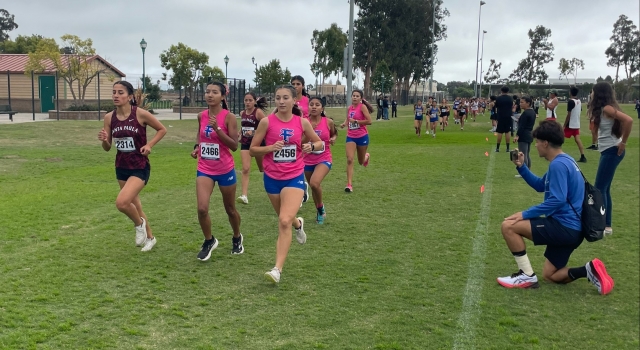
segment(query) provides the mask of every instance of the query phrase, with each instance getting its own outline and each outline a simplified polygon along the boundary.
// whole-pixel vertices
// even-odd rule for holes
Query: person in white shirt
[[[547,112],[546,115],[546,119],[555,121],[557,118],[556,110],[558,105],[557,92],[553,89],[549,94],[549,99],[544,99],[543,101],[545,108]]]
[[[579,89],[575,86],[570,88],[570,98],[568,102],[567,109],[567,117],[564,123],[564,134],[567,139],[574,137],[575,142],[578,146],[581,156],[578,162],[586,163],[588,161],[584,155],[584,147],[580,139],[580,125],[581,103],[580,99],[577,96]]]

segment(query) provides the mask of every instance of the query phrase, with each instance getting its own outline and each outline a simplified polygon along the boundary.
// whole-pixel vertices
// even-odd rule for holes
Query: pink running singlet
[[[322,117],[318,125],[314,129],[315,133],[320,137],[324,144],[324,150],[317,150],[305,155],[303,159],[305,165],[315,165],[319,164],[323,162],[332,162],[332,155],[330,149],[330,145],[329,141],[331,136],[330,131],[328,125],[327,117]]]
[[[197,170],[208,175],[221,175],[229,173],[234,167],[234,160],[230,150],[219,138],[215,130],[209,124],[209,115],[207,109],[201,115],[200,125],[199,142],[200,150],[198,154],[198,163]],[[229,134],[226,124],[226,117],[230,112],[224,109],[216,116],[217,124],[225,134]]]
[[[302,112],[302,117],[308,118],[309,116],[309,98],[306,96],[302,96],[302,98],[298,101],[296,103]]]
[[[367,129],[365,125],[355,124],[350,124],[347,119],[348,129],[347,136],[351,138],[358,138],[366,136],[368,133]],[[356,106],[351,105],[348,110],[348,119],[352,118],[356,120],[366,120],[363,114],[361,109],[363,105],[362,102]]]
[[[294,115],[289,122],[282,122],[276,115],[272,114],[267,117],[269,122],[268,128],[264,139],[267,146],[273,145],[278,141],[284,141],[285,145],[280,151],[276,151],[266,154],[263,161],[264,171],[266,175],[275,180],[289,180],[299,176],[304,172],[304,163],[302,159],[302,154],[301,143],[303,131],[302,122],[302,118]]]

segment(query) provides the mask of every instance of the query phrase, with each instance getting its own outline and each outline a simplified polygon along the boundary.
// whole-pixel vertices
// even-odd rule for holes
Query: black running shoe
[[[202,261],[206,261],[210,259],[212,251],[217,248],[218,244],[218,240],[214,237],[213,236],[212,240],[205,240],[200,251],[197,256],[197,259]]]
[[[598,148],[598,146],[594,144],[590,145],[592,146],[587,147],[588,150],[597,150]]]
[[[232,252],[230,253],[237,255],[244,253],[243,241],[243,237],[241,233],[239,238],[232,237]]]
[[[578,162],[585,163],[587,162],[587,160],[585,156],[583,154],[580,159],[579,158]]]

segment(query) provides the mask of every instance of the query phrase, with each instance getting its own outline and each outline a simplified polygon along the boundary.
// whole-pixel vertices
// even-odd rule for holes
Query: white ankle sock
[[[526,254],[522,256],[516,256],[514,257],[518,266],[519,269],[529,276],[532,276],[534,273],[527,255]]]

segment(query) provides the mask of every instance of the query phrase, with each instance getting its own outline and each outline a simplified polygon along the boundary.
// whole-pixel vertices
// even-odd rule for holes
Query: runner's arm
[[[362,113],[365,118],[364,120],[359,120],[356,122],[360,125],[371,125],[371,117],[369,112],[367,108],[364,104],[361,104],[360,108],[361,108]]]
[[[112,142],[111,121],[112,116],[113,112],[109,113],[107,113],[104,118],[104,124],[103,129],[106,133],[106,140],[102,141],[101,145],[104,150],[108,152],[111,148]]]
[[[146,146],[152,148],[164,137],[167,132],[166,127],[154,116],[146,110],[140,108],[137,109],[138,115],[143,121],[145,125],[149,125],[151,127],[156,130],[156,133],[152,140],[148,142]]]
[[[224,144],[230,149],[234,152],[238,149],[238,142],[237,138],[233,138],[231,135],[238,135],[238,130],[236,116],[230,112],[226,117],[225,121],[228,133],[226,134],[220,130],[216,130],[217,135]]]
[[[253,157],[265,155],[273,151],[273,145],[260,146],[266,135],[267,130],[269,125],[269,119],[265,118],[260,121],[251,142],[250,151],[250,155]]]

